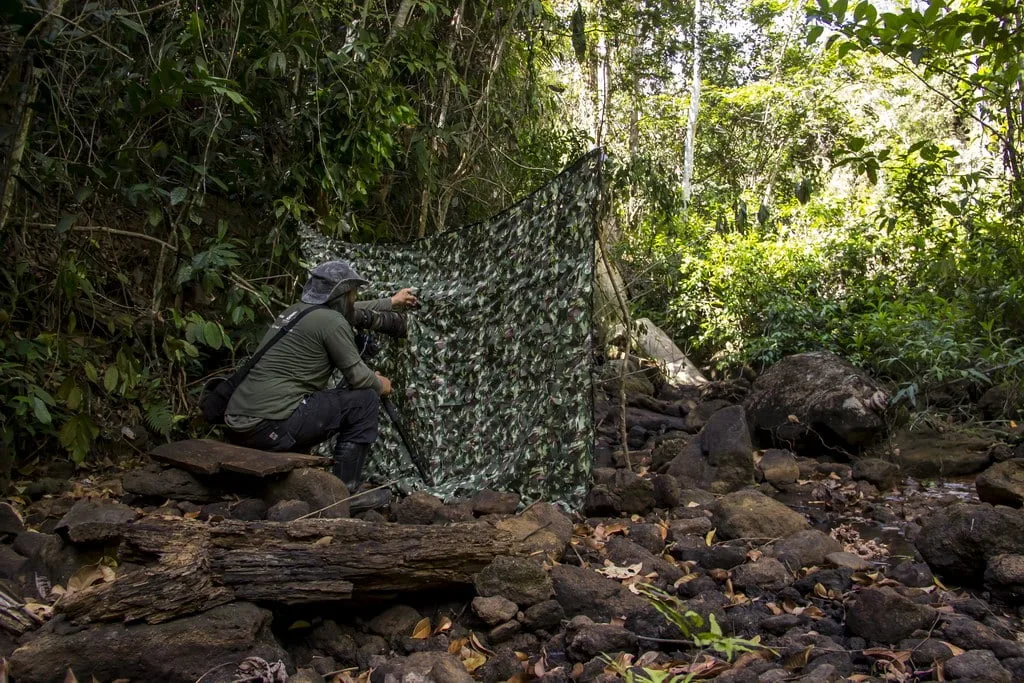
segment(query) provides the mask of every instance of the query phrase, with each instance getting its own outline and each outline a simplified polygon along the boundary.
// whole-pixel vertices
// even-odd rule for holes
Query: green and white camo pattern
[[[408,339],[399,342],[378,338],[383,351],[371,362],[394,383],[393,397],[421,454],[427,459],[436,485],[429,489],[421,482],[382,410],[381,436],[372,453],[372,470],[387,480],[398,480],[402,489],[422,489],[449,500],[487,488],[518,492],[526,502],[543,499],[577,505],[585,494],[592,463],[593,421],[591,390],[593,262],[600,189],[601,152],[595,150],[528,197],[489,220],[406,244],[353,244],[327,238],[308,228],[303,234],[304,254],[310,266],[332,259],[347,259],[370,283],[360,298],[385,297],[404,287],[414,287],[422,306],[408,316]]]

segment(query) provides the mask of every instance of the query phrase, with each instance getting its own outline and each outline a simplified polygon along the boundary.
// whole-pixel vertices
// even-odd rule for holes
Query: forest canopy
[[[195,431],[191,407],[202,379],[244,356],[275,310],[292,299],[303,274],[297,235],[301,223],[355,241],[407,240],[487,217],[526,194],[594,145],[609,151],[606,246],[625,278],[632,314],[651,317],[701,364],[725,375],[748,365],[758,370],[792,352],[831,349],[893,385],[895,402],[953,410],[971,394],[1006,381],[1019,388],[1024,278],[1022,149],[1024,8],[1010,0],[905,3],[694,0],[484,2],[235,0],[218,3],[5,0],[0,6],[0,434],[6,468],[66,454],[80,463],[107,446]]]

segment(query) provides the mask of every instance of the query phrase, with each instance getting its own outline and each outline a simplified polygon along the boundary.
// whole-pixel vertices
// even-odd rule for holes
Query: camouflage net
[[[331,259],[348,259],[371,284],[360,298],[383,297],[409,285],[415,288],[422,307],[408,316],[408,339],[393,343],[380,336],[382,351],[371,363],[394,383],[393,397],[419,450],[428,461],[437,486],[428,488],[420,481],[382,410],[381,437],[372,456],[375,472],[407,489],[419,488],[448,499],[488,488],[518,492],[526,502],[542,499],[577,504],[582,500],[591,469],[593,434],[591,382],[591,326],[594,255],[601,157],[597,150],[584,157],[527,198],[489,220],[407,244],[353,244],[327,238],[310,229],[303,233],[304,253],[310,266]]]

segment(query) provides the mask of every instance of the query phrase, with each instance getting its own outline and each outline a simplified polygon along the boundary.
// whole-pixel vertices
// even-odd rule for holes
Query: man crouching
[[[261,347],[269,342],[281,327],[303,311],[315,306],[321,309],[308,312],[280,341],[271,346],[232,394],[224,417],[231,442],[260,450],[305,452],[336,434],[333,456],[333,472],[354,494],[363,480],[363,471],[373,443],[378,438],[379,396],[391,393],[391,380],[367,368],[357,348],[352,320],[357,306],[386,311],[415,306],[418,302],[410,289],[404,289],[389,298],[357,303],[358,288],[369,284],[345,261],[329,261],[312,269],[299,301],[282,312],[261,341]],[[359,497],[359,508],[377,507],[389,503],[390,492],[383,490]],[[325,389],[335,369],[342,371],[346,387]]]

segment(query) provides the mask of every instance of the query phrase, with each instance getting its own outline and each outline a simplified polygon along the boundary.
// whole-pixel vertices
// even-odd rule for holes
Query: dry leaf
[[[538,678],[542,677],[546,673],[545,660],[542,656],[534,665],[533,670],[534,675]]]
[[[771,611],[773,615],[778,616],[784,613],[782,609],[777,606],[774,602],[766,602],[766,607]]]
[[[799,425],[800,421],[796,415],[791,414],[787,416],[787,420],[791,423],[795,423]]]
[[[524,652],[519,651],[515,651],[514,656],[521,662],[527,662],[530,658],[528,654]]]
[[[604,668],[604,672],[608,674],[612,674],[631,668],[634,658],[632,654],[621,652]]]
[[[487,658],[482,652],[473,651],[469,656],[463,659],[462,663],[467,672],[471,673],[487,662]]]
[[[804,668],[808,663],[810,655],[813,650],[813,645],[808,645],[805,649],[788,657],[783,661],[782,665],[786,670],[795,671]]]
[[[578,679],[584,672],[585,668],[582,663],[577,662],[573,665],[570,676],[574,679]]]
[[[621,580],[637,576],[642,568],[642,563],[638,563],[622,567],[616,566],[609,560],[605,560],[605,567],[595,570],[599,573],[609,578]]]
[[[751,549],[753,550],[748,551],[746,555],[748,559],[752,562],[757,562],[763,556],[763,552],[755,549]]]
[[[431,632],[431,624],[429,618],[423,618],[414,627],[411,637],[414,639],[425,639],[429,637]]]
[[[712,579],[718,582],[723,582],[729,579],[730,575],[730,571],[720,568],[716,568],[711,570],[707,573]]]
[[[698,574],[692,572],[685,574],[675,581],[673,585],[677,587],[684,584],[699,578]]]
[[[333,540],[333,536],[324,536],[319,539],[315,542],[313,544],[314,547],[321,547],[326,546],[331,544]]]
[[[451,629],[453,625],[452,620],[446,616],[442,616],[438,624],[433,631],[433,635],[438,635],[436,634],[442,633]]]
[[[686,507],[689,508],[693,508],[698,507],[701,505],[699,503],[695,501],[690,501],[692,502],[687,503]]]
[[[64,679],[64,683],[78,683],[78,680],[72,670],[69,668],[66,674]]]
[[[716,529],[713,529],[707,533],[705,537],[705,543],[709,548],[712,544],[716,533]]]
[[[468,642],[468,638],[459,638],[450,642],[448,649],[449,654],[457,655]]]
[[[479,640],[475,633],[471,632],[469,638],[470,643],[473,647],[482,652],[493,655],[494,653],[493,651],[483,646]]]
[[[948,647],[952,654],[952,656],[958,656],[963,654],[966,652],[964,649],[950,643],[946,641],[938,641],[940,642],[947,647]]]

